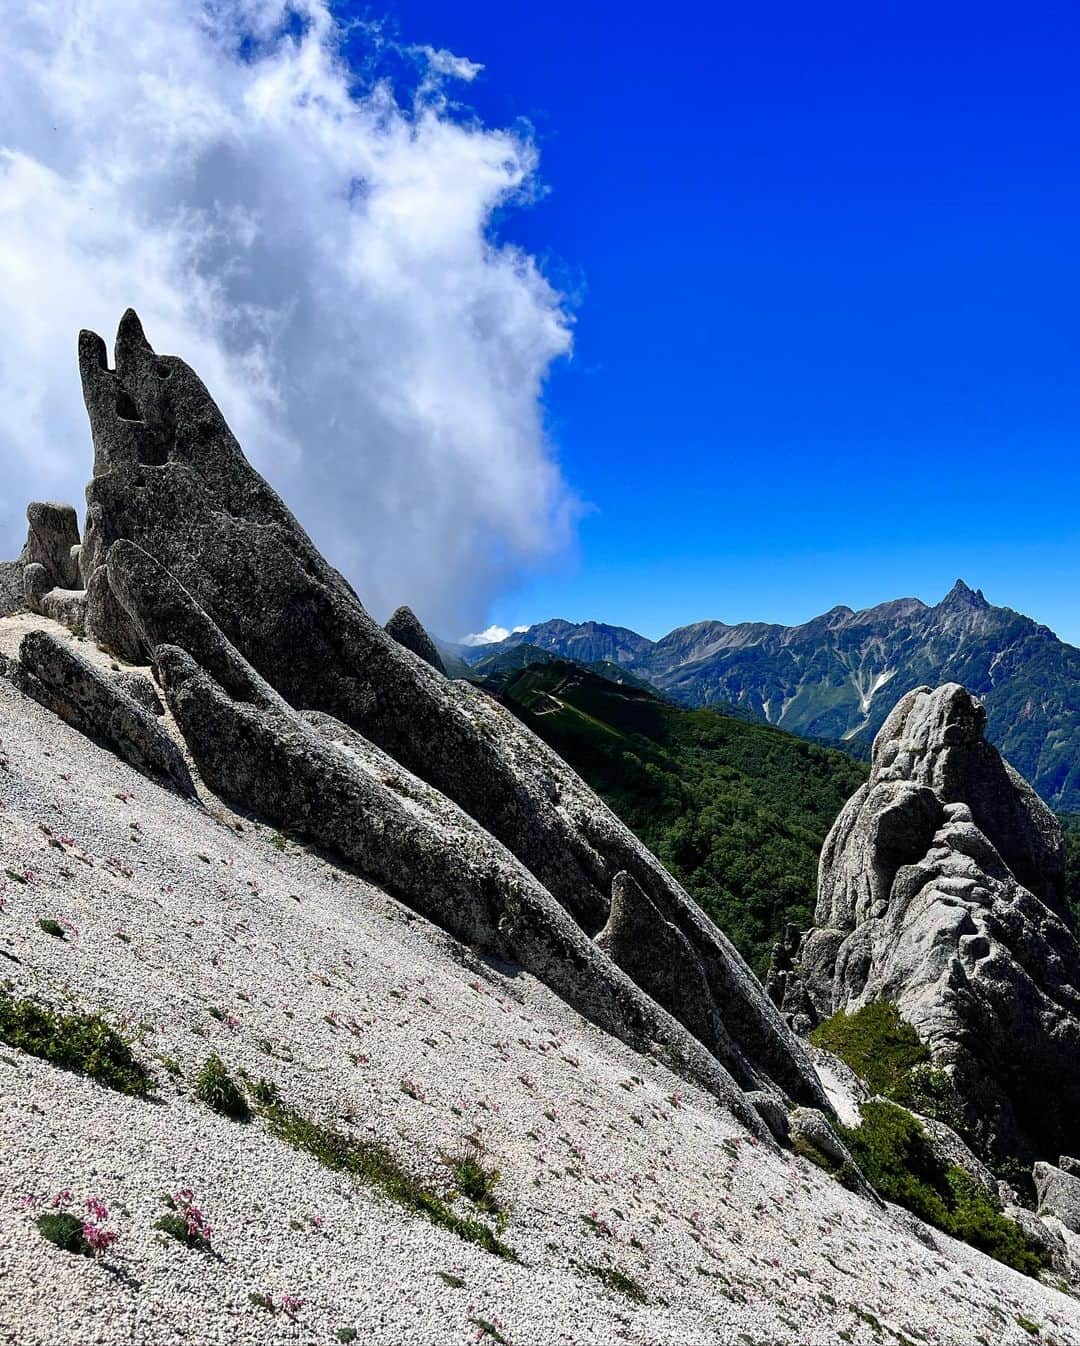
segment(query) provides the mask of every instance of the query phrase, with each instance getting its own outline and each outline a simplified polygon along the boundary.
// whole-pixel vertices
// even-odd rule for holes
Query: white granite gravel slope
[[[378,1346],[443,1346],[502,1338],[516,1346],[895,1343],[1080,1343],[1080,1304],[936,1234],[930,1247],[909,1232],[911,1222],[863,1203],[803,1160],[753,1143],[715,1101],[588,1025],[529,976],[493,967],[361,880],[207,799],[203,809],[170,796],[0,681],[0,980],[57,1008],[100,1012],[137,1035],[136,1053],[158,1080],[154,1100],[129,1099],[0,1044],[0,1341],[26,1346],[96,1343],[336,1343],[342,1329]],[[192,1096],[191,1077],[212,1051],[234,1071],[272,1080],[288,1103],[315,1119],[389,1143],[400,1160],[442,1190],[450,1180],[443,1158],[475,1134],[501,1175],[497,1191],[510,1214],[502,1237],[520,1260],[503,1261],[272,1138],[262,1118],[243,1125],[220,1117]],[[98,1261],[57,1251],[37,1234],[33,1217],[60,1190],[105,1203],[117,1243]],[[163,1193],[189,1188],[213,1227],[212,1254],[186,1248],[155,1230]],[[12,648],[32,618],[0,619],[0,651]],[[614,1269],[642,1288],[644,1304],[600,1279]],[[61,922],[64,939],[43,932],[40,918]],[[79,651],[110,663],[84,641]]]

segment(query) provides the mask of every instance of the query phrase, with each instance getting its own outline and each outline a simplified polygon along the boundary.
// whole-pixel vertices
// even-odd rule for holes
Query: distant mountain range
[[[643,680],[684,706],[732,707],[803,736],[839,742],[864,753],[892,706],[912,687],[957,681],[982,698],[988,713],[988,737],[1055,809],[1080,813],[1080,650],[1060,640],[1050,629],[1013,610],[993,605],[960,579],[942,601],[932,607],[916,598],[900,598],[860,612],[842,605],[800,626],[705,621],[681,627],[655,642],[629,629],[594,622],[574,623],[555,618],[493,644],[456,650],[477,674],[504,671],[553,656],[569,659],[628,682]]]

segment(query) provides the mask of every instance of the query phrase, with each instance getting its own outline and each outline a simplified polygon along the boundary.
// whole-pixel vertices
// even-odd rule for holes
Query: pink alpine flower
[[[83,1224],[82,1235],[87,1245],[99,1256],[105,1252],[116,1242],[118,1235],[113,1231],[104,1229],[90,1221]]]

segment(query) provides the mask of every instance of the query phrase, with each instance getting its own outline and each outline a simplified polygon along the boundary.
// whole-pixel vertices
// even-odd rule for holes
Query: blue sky
[[[556,367],[547,389],[548,424],[566,476],[585,505],[576,552],[564,563],[504,588],[489,618],[507,626],[557,615],[625,624],[653,636],[696,618],[802,620],[841,601],[858,607],[907,593],[936,601],[959,576],[1080,643],[1080,363],[1077,358],[1080,106],[1076,93],[1080,13],[1075,4],[589,5],[556,0],[542,6],[400,0],[365,12],[389,16],[403,41],[443,47],[486,66],[462,94],[487,125],[531,122],[548,193],[530,209],[506,214],[503,235],[538,255],[553,282],[577,296],[574,357]]]

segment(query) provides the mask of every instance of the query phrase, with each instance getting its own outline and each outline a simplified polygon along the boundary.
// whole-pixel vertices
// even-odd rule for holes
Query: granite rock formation
[[[559,958],[605,970],[601,984],[624,976],[590,940],[608,921],[615,876],[626,873],[658,914],[657,932],[671,926],[693,950],[726,1041],[715,1031],[706,1045],[722,1052],[722,1066],[744,1090],[769,1089],[811,1106],[829,1107],[804,1050],[733,947],[650,854],[562,761],[493,699],[468,684],[450,681],[372,620],[345,579],[323,558],[281,500],[250,466],[207,390],[183,360],[155,355],[131,311],[120,323],[112,371],[101,338],[84,332],[80,340],[80,367],[95,449],[80,567],[90,595],[89,630],[106,645],[157,661],[178,721],[216,789],[324,841],[393,886],[403,883],[405,848],[416,845],[419,822],[406,829],[400,801],[354,781],[358,756],[379,754],[463,817],[535,881],[566,922],[547,974],[539,949],[551,946],[542,921],[533,929],[512,903],[489,930],[492,952],[516,956],[546,981]],[[366,798],[378,836],[350,840],[345,829],[317,816],[313,800],[287,787],[286,762],[348,780],[355,808]],[[218,760],[194,707],[198,705],[271,773],[275,788],[242,762]],[[354,734],[348,773],[341,765],[341,753],[296,712],[315,712]],[[668,1016],[649,999],[650,1015]],[[449,902],[441,919],[452,928]]]
[[[27,509],[28,535],[19,559],[0,563],[0,615],[8,615],[24,607],[70,624],[81,623],[85,599],[81,592],[79,557],[81,549],[76,511],[72,506],[50,502],[32,502]]]
[[[1038,1202],[1038,1214],[1040,1218],[1053,1217],[1073,1233],[1080,1233],[1080,1178],[1060,1167],[1041,1161],[1035,1164],[1033,1174]]]
[[[796,955],[781,947],[774,987],[786,1015],[803,1030],[838,1010],[851,1011],[873,1000],[893,1001],[927,1044],[936,1063],[948,1070],[967,1108],[971,1132],[982,1135],[989,1150],[1026,1160],[1075,1148],[1080,1136],[1080,950],[1068,924],[1063,892],[1063,848],[1058,822],[1030,788],[984,739],[984,710],[961,686],[914,689],[895,707],[875,740],[870,778],[844,807],[823,847],[815,927],[804,936]]]
[[[447,671],[441,656],[430,636],[409,607],[401,606],[395,611],[387,622],[384,629],[401,645],[415,654],[445,676]]]

